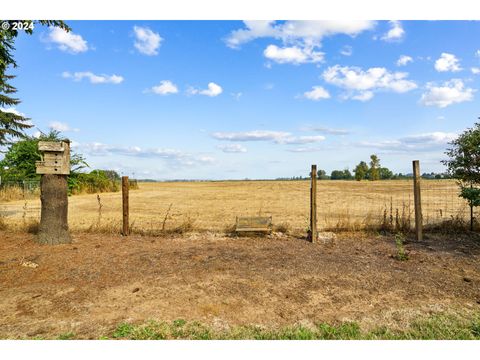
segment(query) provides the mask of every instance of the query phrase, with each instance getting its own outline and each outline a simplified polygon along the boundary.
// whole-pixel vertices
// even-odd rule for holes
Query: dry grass
[[[160,234],[183,233],[191,230],[229,232],[234,224],[236,216],[272,216],[274,225],[279,232],[304,233],[308,228],[309,204],[309,181],[225,181],[221,182],[199,182],[139,183],[139,189],[130,191],[130,218],[133,233],[144,234]],[[321,230],[333,231],[375,229],[408,231],[413,225],[414,216],[412,182],[407,180],[393,181],[362,182],[350,181],[319,181],[318,186],[318,225]],[[71,196],[69,200],[69,222],[71,230],[107,233],[118,233],[121,228],[121,193],[101,193],[101,199],[95,194]],[[454,181],[444,180],[422,181],[422,198],[424,223],[433,228],[439,224],[460,224],[468,220],[468,208],[463,200],[458,198],[458,188]],[[7,224],[21,223],[31,219],[39,221],[40,203],[38,199],[27,201],[0,202],[0,213]]]
[[[35,199],[39,197],[39,188],[32,191],[28,191],[24,190],[22,186],[8,186],[6,187],[0,187],[0,202],[7,202],[20,200],[27,199]]]

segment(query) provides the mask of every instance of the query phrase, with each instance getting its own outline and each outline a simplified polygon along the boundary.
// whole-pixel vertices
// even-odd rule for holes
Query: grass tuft
[[[437,314],[432,316],[416,320],[403,330],[393,330],[383,326],[364,332],[356,322],[347,322],[336,324],[319,323],[311,327],[306,327],[302,325],[296,325],[274,329],[255,325],[235,327],[219,330],[214,330],[210,327],[195,321],[189,323],[181,318],[169,323],[152,321],[142,325],[134,325],[126,323],[120,324],[111,335],[111,338],[118,339],[144,340],[165,339],[193,339],[198,340],[221,339],[282,340],[409,340],[418,339],[427,340],[431,339],[444,340],[480,340],[480,314],[470,317],[461,317],[457,315]]]

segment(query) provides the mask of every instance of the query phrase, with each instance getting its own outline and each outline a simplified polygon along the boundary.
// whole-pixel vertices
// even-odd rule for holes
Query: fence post
[[[414,160],[413,163],[414,190],[414,195],[415,217],[415,225],[416,241],[422,241],[423,237],[423,231],[421,201],[421,185],[420,181],[421,181],[419,162],[418,160]]]
[[[122,233],[125,237],[129,235],[129,180],[128,176],[123,176],[122,179],[122,195],[123,217],[123,228]]]
[[[310,199],[310,240],[314,244],[317,240],[317,200],[316,202],[317,196],[317,166],[312,164],[311,169],[311,175],[310,173],[311,178]]]

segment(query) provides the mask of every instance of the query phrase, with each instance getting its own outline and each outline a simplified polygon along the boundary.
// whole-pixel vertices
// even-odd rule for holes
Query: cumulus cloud
[[[303,97],[307,99],[317,101],[323,99],[329,99],[330,95],[328,91],[321,86],[314,86],[311,91],[308,91],[303,94]]]
[[[68,32],[58,27],[50,27],[49,32],[46,38],[44,38],[45,41],[51,43],[56,44],[60,50],[74,54],[85,52],[89,49],[87,41],[83,39],[80,35],[73,33],[72,31]]]
[[[288,47],[279,47],[275,45],[269,45],[264,51],[264,56],[268,59],[276,62],[281,64],[288,63],[296,64],[297,65],[305,63],[313,63],[322,62],[324,58],[324,52],[314,51],[312,47],[300,47],[296,46]]]
[[[203,89],[203,90],[191,87],[186,91],[190,94],[193,95],[199,94],[211,97],[215,97],[219,95],[223,92],[223,90],[221,86],[213,82],[210,82],[207,89]]]
[[[381,37],[382,40],[387,41],[398,41],[404,38],[405,32],[400,21],[391,21],[389,22],[390,26],[390,30]]]
[[[336,65],[325,70],[322,75],[323,79],[328,83],[335,85],[348,91],[343,97],[347,99],[353,99],[361,101],[367,101],[374,97],[374,91],[383,90],[392,91],[398,93],[404,93],[417,88],[416,83],[406,79],[409,73],[399,72],[389,72],[387,69],[378,67],[369,69],[365,71],[357,67],[353,67]]]
[[[362,32],[373,28],[375,23],[371,21],[334,21],[330,20],[322,21],[301,21],[293,20],[291,21],[286,21],[282,23],[273,21],[244,21],[245,28],[233,31],[226,39],[226,43],[229,47],[236,48],[245,43],[256,39],[270,37],[281,40],[285,43],[291,43],[300,42],[308,44],[315,44],[319,45],[322,39],[327,36],[331,36],[337,34],[345,34],[353,37]]]
[[[426,87],[427,91],[421,96],[420,103],[426,106],[436,106],[440,108],[444,108],[450,105],[467,101],[471,101],[476,90],[466,87],[461,79],[453,79],[446,82],[441,85],[437,86],[433,83],[428,83]]]
[[[148,90],[148,92],[152,92],[156,94],[161,95],[175,94],[179,92],[177,86],[169,80],[162,80],[159,85],[155,86]]]
[[[79,144],[77,146],[81,151],[93,156],[101,156],[116,155],[143,158],[154,158],[163,159],[169,162],[173,166],[182,166],[205,165],[212,164],[216,161],[213,157],[206,155],[189,153],[177,149],[165,148],[144,148],[137,146],[124,146],[110,145],[98,142]]]
[[[476,75],[480,74],[480,68],[478,67],[472,67],[471,70],[472,74]]]
[[[428,133],[417,134],[408,136],[393,140],[384,140],[376,142],[363,141],[357,144],[357,145],[365,147],[405,152],[412,151],[427,151],[444,149],[447,144],[457,138],[458,134],[454,133],[437,131]]]
[[[62,132],[68,132],[72,131],[73,132],[77,132],[80,130],[77,128],[73,128],[69,125],[66,123],[57,121],[53,121],[49,123],[49,127],[50,129]]]
[[[396,64],[398,66],[404,66],[411,62],[413,62],[413,58],[410,56],[405,55],[401,55],[397,61]]]
[[[293,20],[284,22],[268,21],[244,21],[245,28],[233,31],[225,40],[227,46],[238,49],[241,45],[259,38],[271,38],[281,41],[282,47],[272,44],[268,45],[264,52],[264,56],[269,59],[282,64],[289,63],[293,64],[312,63],[322,62],[324,57],[324,53],[317,50],[321,48],[323,38],[339,34],[344,34],[353,37],[362,32],[373,28],[376,23],[372,21],[301,21]]]
[[[63,78],[70,78],[76,81],[80,81],[85,78],[89,80],[93,84],[100,84],[104,83],[119,84],[123,82],[124,78],[121,76],[113,74],[114,75],[107,75],[103,74],[101,75],[97,75],[89,71],[84,72],[76,72],[72,73],[68,72],[63,72],[62,75]]]
[[[254,131],[240,132],[216,132],[212,134],[212,137],[218,140],[246,142],[249,141],[270,141],[279,144],[299,144],[316,143],[325,140],[325,137],[320,135],[308,136],[294,136],[288,132],[261,130],[252,130]]]
[[[440,57],[435,62],[435,66],[434,64],[435,69],[439,72],[446,72],[450,71],[453,72],[457,72],[462,70],[459,64],[459,60],[454,54],[446,53],[442,53]]]
[[[159,34],[153,31],[147,27],[134,26],[134,32],[135,38],[134,47],[141,53],[145,55],[152,56],[158,54],[158,50],[161,44],[162,38]]]
[[[221,144],[216,147],[226,153],[246,153],[247,151],[247,149],[243,146],[240,144]]]
[[[350,46],[347,45],[345,46],[340,50],[340,54],[346,56],[351,56],[353,53],[353,48]]]
[[[374,97],[374,93],[371,91],[362,91],[356,94],[352,94],[348,95],[349,94],[344,95],[344,98],[348,99],[349,98],[363,102],[369,101],[370,100]]]

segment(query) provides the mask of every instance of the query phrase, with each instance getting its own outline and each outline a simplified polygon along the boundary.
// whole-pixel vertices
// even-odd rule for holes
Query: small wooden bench
[[[272,229],[272,216],[268,217],[236,217],[236,232],[255,232],[270,233]]]

